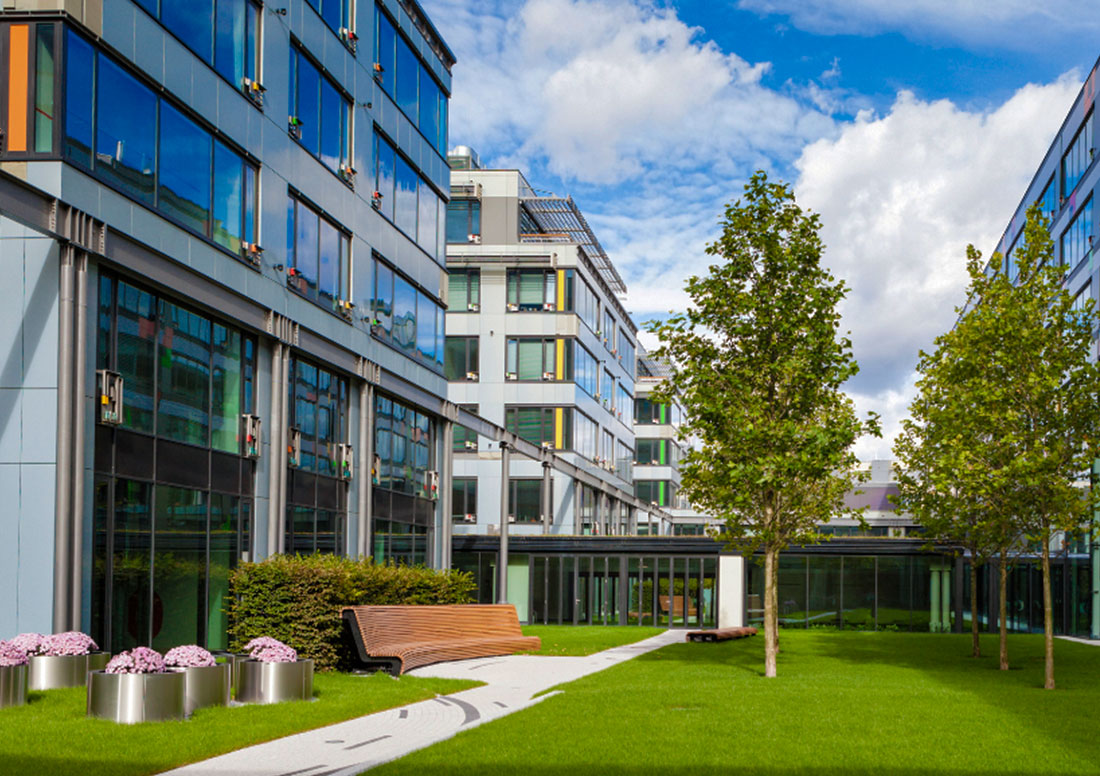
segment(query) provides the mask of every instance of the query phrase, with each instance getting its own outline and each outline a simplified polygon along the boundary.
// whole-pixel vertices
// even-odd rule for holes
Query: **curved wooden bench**
[[[541,649],[541,641],[538,637],[523,637],[514,605],[468,605],[380,606],[357,606],[343,608],[342,615],[349,627],[361,661],[366,668],[381,668],[397,675],[417,667],[439,662],[509,654],[520,651]]]
[[[731,627],[718,629],[691,631],[687,632],[686,637],[686,641],[699,642],[714,642],[749,637],[757,634],[757,629],[753,627]]]

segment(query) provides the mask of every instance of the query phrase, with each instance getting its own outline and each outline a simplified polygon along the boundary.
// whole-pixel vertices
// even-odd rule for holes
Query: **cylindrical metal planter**
[[[249,659],[238,663],[237,701],[245,703],[275,703],[294,700],[309,700],[312,696],[312,689],[314,665],[313,660],[301,660],[291,663],[274,663],[262,662]]]
[[[188,716],[198,709],[213,706],[227,706],[230,699],[231,677],[231,666],[228,662],[212,666],[187,668],[183,671],[185,678],[185,711]]]
[[[65,656],[32,656],[29,661],[29,689],[35,691],[84,686],[90,671],[103,670],[112,655],[107,652],[94,652],[87,655]]]
[[[183,672],[171,672],[156,674],[108,674],[103,671],[95,671],[88,675],[87,716],[107,719],[126,724],[181,719],[186,717],[185,696],[185,676]]]
[[[238,678],[238,667],[241,662],[250,659],[248,654],[234,653],[226,651],[217,651],[212,652],[219,661],[223,661],[231,667],[231,685],[234,691],[236,690]]]
[[[18,666],[0,666],[0,708],[12,706],[20,706],[26,704],[28,681],[27,683],[28,669],[27,664]]]

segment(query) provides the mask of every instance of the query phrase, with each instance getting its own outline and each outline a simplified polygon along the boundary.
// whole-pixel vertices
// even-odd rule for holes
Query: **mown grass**
[[[763,679],[763,638],[713,644],[676,644],[561,687],[563,692],[533,707],[421,751],[371,772],[372,776],[522,773],[528,776],[600,773],[613,775],[738,773],[745,774],[901,774],[908,776],[980,774],[1100,774],[1100,737],[1096,732],[1096,709],[1100,707],[1100,647],[1057,641],[1058,691],[1042,690],[1042,636],[1018,635],[1008,639],[1013,671],[997,671],[995,636],[983,638],[984,659],[969,658],[969,635],[784,630],[777,679]]]
[[[586,656],[603,650],[636,642],[663,632],[665,628],[642,627],[546,625],[522,626],[523,634],[527,636],[538,636],[542,641],[542,648],[537,651],[529,651],[522,654],[569,656]]]
[[[199,710],[189,720],[128,726],[85,717],[86,691],[80,688],[31,693],[28,705],[0,710],[0,772],[6,776],[29,774],[33,776],[131,776],[154,773],[272,739],[342,721],[378,711],[477,686],[477,682],[406,677],[395,680],[381,673],[367,676],[329,673],[315,675],[314,690],[316,701]]]

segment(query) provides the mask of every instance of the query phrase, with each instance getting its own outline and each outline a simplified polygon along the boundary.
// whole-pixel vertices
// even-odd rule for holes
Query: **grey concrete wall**
[[[0,289],[0,494],[5,506],[0,512],[0,590],[0,633],[7,636],[26,631],[49,632],[52,622],[54,511],[56,452],[59,244],[6,218],[0,217],[0,266],[4,271]]]

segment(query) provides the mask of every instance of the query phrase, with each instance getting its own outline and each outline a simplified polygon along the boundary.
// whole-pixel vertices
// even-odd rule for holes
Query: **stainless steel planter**
[[[222,663],[214,666],[186,668],[183,672],[185,679],[185,711],[188,716],[198,709],[213,706],[227,706],[230,699],[231,677],[231,664]]]
[[[313,660],[301,660],[291,663],[267,663],[249,659],[238,662],[237,701],[244,703],[275,703],[294,700],[309,700],[312,696],[312,689],[314,665]]]
[[[238,681],[238,668],[241,662],[250,659],[248,654],[236,653],[225,651],[217,651],[213,653],[216,659],[225,663],[231,667],[231,685],[235,693]]]
[[[100,670],[105,667],[111,656],[109,652],[94,652],[87,655],[69,656],[32,656],[29,661],[29,675],[28,682],[30,690],[45,690],[85,686],[89,671]]]
[[[108,674],[103,671],[94,671],[89,674],[87,697],[87,716],[102,718],[125,724],[185,718],[185,674],[181,672],[171,672],[159,674]]]
[[[0,666],[0,708],[12,706],[20,706],[25,704],[27,695],[27,686],[28,668],[25,664],[20,666]]]

